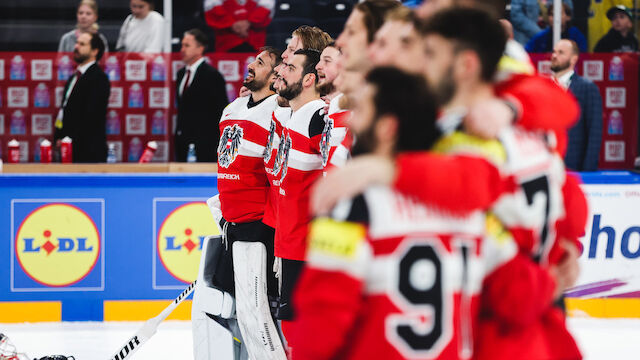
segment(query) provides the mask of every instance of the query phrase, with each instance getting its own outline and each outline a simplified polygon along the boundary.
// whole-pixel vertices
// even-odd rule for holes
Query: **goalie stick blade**
[[[154,335],[160,323],[169,316],[174,309],[194,290],[197,281],[194,281],[157,316],[146,321],[133,337],[128,340],[116,353],[109,358],[111,360],[121,360],[128,359],[150,338]]]

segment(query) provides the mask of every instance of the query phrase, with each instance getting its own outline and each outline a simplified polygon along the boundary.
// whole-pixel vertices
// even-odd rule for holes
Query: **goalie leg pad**
[[[194,359],[199,360],[219,359],[224,360],[237,360],[248,359],[248,353],[242,343],[242,338],[235,317],[235,301],[232,295],[216,286],[215,276],[220,265],[220,261],[224,256],[231,257],[226,252],[219,236],[212,236],[204,240],[198,275],[192,303],[192,328]]]
[[[233,246],[233,254],[234,272],[237,300],[236,307],[239,326],[249,354],[252,359],[283,360],[287,359],[283,345],[280,339],[278,329],[272,317],[267,294],[267,251],[265,245],[259,242],[234,241]]]

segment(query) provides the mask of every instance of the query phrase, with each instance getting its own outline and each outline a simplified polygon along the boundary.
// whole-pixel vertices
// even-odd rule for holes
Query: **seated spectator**
[[[579,57],[579,49],[574,41],[563,39],[555,45],[551,59],[551,69],[553,73],[553,78],[564,88],[571,92],[578,101],[580,108],[580,116],[577,123],[570,129],[568,135],[569,139],[565,159],[566,168],[576,171],[593,171],[597,170],[600,152],[602,135],[602,99],[597,86],[591,81],[576,74],[575,67]]]
[[[62,36],[59,43],[58,52],[73,52],[79,34],[86,32],[98,32],[98,26],[97,22],[98,16],[98,7],[95,0],[81,0],[78,6],[76,15],[77,19],[76,29],[69,31]],[[103,42],[105,46],[105,51],[109,52],[108,42],[105,36],[99,33],[100,38]]]
[[[163,16],[154,10],[154,4],[153,0],[131,0],[130,3],[131,14],[125,20],[121,28],[116,47],[117,51],[132,52],[158,53],[163,51],[163,45],[165,33],[164,20]]]
[[[541,19],[541,10],[539,0],[512,0],[510,14],[510,19],[513,26],[515,40],[524,46],[531,38],[542,30],[538,24]],[[572,11],[573,7],[572,0],[563,0],[563,3],[567,5]]]
[[[638,51],[638,40],[633,32],[633,25],[631,11],[623,5],[618,5],[611,8],[607,11],[607,17],[611,22],[612,26],[608,33],[603,36],[597,43],[594,49],[594,52],[634,52]]]
[[[205,0],[204,8],[206,23],[215,30],[215,52],[257,52],[257,50],[264,46],[266,38],[266,27],[271,21],[274,11],[275,1],[265,0]]]
[[[548,9],[548,17],[550,26],[541,31],[529,40],[524,48],[531,53],[540,53],[551,52],[553,48],[553,4]],[[568,5],[563,4],[563,11],[561,19],[561,39],[569,39],[576,42],[581,52],[587,52],[587,42],[585,36],[574,26],[569,26],[572,19],[572,12]]]

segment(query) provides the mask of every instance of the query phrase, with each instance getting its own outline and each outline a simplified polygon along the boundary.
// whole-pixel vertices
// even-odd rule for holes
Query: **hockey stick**
[[[194,281],[167,307],[157,316],[146,321],[142,327],[137,331],[135,335],[128,340],[114,355],[110,357],[110,360],[120,360],[129,359],[131,355],[137,351],[142,345],[154,335],[160,323],[169,316],[172,311],[194,290],[196,281]]]

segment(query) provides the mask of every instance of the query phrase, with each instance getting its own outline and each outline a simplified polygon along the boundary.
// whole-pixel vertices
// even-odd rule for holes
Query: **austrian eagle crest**
[[[332,118],[326,117],[325,125],[321,135],[321,138],[319,146],[321,154],[323,167],[326,167],[329,158],[331,135],[331,131],[334,126],[334,122]]]
[[[263,155],[264,163],[266,164],[268,163],[270,159],[272,154],[271,154],[273,147],[273,143],[275,139],[276,129],[276,125],[274,120],[272,118],[270,125],[269,135],[268,137],[266,146]]]
[[[287,172],[288,164],[288,160],[290,152],[291,144],[291,137],[286,133],[286,137],[282,139],[279,147],[278,154],[276,159],[276,163],[274,166],[274,174],[281,170],[282,172],[280,177],[281,181],[285,178]],[[276,166],[279,167],[276,172]]]
[[[237,123],[232,126],[227,126],[225,127],[221,136],[218,148],[218,165],[224,168],[228,168],[235,159],[238,153],[243,134],[243,130]]]

